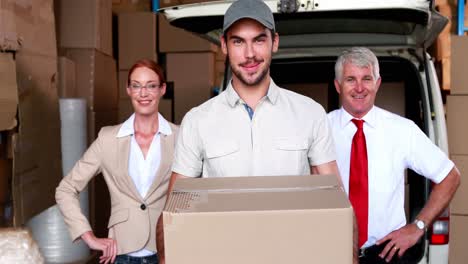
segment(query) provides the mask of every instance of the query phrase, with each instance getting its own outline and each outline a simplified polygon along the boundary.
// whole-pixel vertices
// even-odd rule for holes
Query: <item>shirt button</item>
[[[140,208],[142,209],[140,210],[145,210],[146,209],[146,205],[145,204],[141,204]]]

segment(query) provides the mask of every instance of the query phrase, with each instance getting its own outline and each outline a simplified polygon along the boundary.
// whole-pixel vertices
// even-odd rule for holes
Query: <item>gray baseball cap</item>
[[[229,27],[233,25],[237,21],[244,18],[249,18],[257,21],[263,25],[268,29],[275,30],[275,24],[274,20],[273,15],[270,9],[263,0],[237,0],[228,8],[224,16],[223,33],[226,33]]]

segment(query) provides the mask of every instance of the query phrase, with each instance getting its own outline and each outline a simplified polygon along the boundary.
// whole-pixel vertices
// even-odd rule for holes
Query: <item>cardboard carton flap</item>
[[[350,208],[349,203],[337,180],[335,175],[310,175],[308,176],[281,176],[259,177],[239,177],[200,179],[182,179],[177,181],[164,211],[171,213],[206,212],[264,211],[275,210],[305,210],[312,209],[317,210]]]
[[[16,64],[13,58],[13,53],[0,53],[0,131],[4,130],[8,130],[13,128],[17,125],[16,114],[17,113],[18,97],[16,75]]]
[[[244,189],[267,188],[293,188],[297,187],[302,188],[307,187],[311,187],[315,188],[321,186],[339,186],[339,183],[335,175],[305,175],[303,176],[260,176],[238,177],[201,178],[189,178],[177,180],[172,191],[178,191],[198,189],[208,190],[227,189]]]
[[[21,43],[21,39],[18,35],[16,27],[16,22],[15,17],[16,15],[14,11],[14,1],[1,1],[0,8],[0,51],[16,51],[20,49]]]

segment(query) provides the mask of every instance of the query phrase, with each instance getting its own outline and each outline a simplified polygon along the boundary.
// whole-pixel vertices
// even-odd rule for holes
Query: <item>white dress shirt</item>
[[[128,171],[129,175],[132,179],[139,193],[143,199],[146,195],[154,180],[161,161],[161,147],[160,134],[169,135],[173,132],[172,131],[168,122],[162,115],[158,114],[159,131],[154,136],[145,159],[142,151],[135,138],[134,122],[135,114],[132,114],[122,125],[116,137],[123,137],[131,135]],[[136,257],[146,256],[155,254],[156,253],[143,248],[142,250],[127,254]]]
[[[207,177],[301,175],[310,174],[310,166],[320,165],[335,160],[335,149],[326,113],[321,105],[309,98],[279,87],[270,78],[270,85],[266,96],[260,100],[251,119],[243,101],[239,96],[230,83],[226,91],[193,109],[185,115],[181,125],[175,150],[175,157],[173,167],[173,172],[192,177]]]
[[[440,183],[448,174],[454,165],[448,158],[412,121],[375,106],[362,118],[365,122],[363,128],[366,139],[368,162],[369,205],[368,220],[368,240],[362,247],[374,245],[377,241],[393,231],[406,225],[406,220],[404,207],[405,181],[405,171],[408,167],[421,175],[426,177],[436,183]],[[335,142],[338,166],[346,192],[349,194],[349,176],[352,139],[358,128],[350,121],[354,118],[342,108],[328,114]]]

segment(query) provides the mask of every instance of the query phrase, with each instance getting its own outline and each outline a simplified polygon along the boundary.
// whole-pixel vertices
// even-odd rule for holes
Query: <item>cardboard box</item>
[[[150,12],[152,11],[151,6],[151,0],[112,0],[112,10],[113,12],[118,14],[122,12],[144,12],[142,11]]]
[[[14,11],[14,1],[2,1],[0,7],[0,16],[2,19],[2,23],[0,23],[0,51],[15,51],[19,50],[20,46],[20,39],[17,32],[16,25],[16,15]]]
[[[441,79],[441,85],[443,90],[450,91],[451,89],[451,59],[449,58],[443,58],[441,61],[441,72],[442,70]]]
[[[157,21],[156,14],[149,12],[137,12],[133,13],[121,13],[118,17],[118,23],[119,33],[118,37],[119,45],[119,70],[129,70],[130,68],[137,60],[145,58],[157,61],[156,47],[157,31],[156,23]]]
[[[224,61],[220,61],[216,60],[215,63],[215,74],[224,74],[225,70],[225,63]]]
[[[468,60],[468,38],[465,36],[452,36],[451,41],[452,54],[451,59],[452,63],[451,68],[451,95],[468,95],[468,74],[466,74],[466,63]]]
[[[59,46],[65,48],[89,48],[96,49],[108,55],[112,56],[112,4],[111,0],[82,0],[78,1],[62,0],[58,0],[56,4],[58,27]]]
[[[459,170],[461,174],[461,183],[455,194],[453,199],[450,204],[450,213],[455,214],[468,215],[468,181],[467,183],[468,175],[468,155],[451,155],[451,158]]]
[[[222,87],[222,82],[224,78],[225,72],[225,63],[224,61],[216,60],[215,63],[215,81],[214,85],[219,88]]]
[[[16,50],[15,56],[4,52],[0,56],[0,130],[17,128],[8,132],[8,158],[12,160],[11,194],[13,201],[13,226],[21,226],[34,215],[55,204],[54,194],[55,188],[62,177],[60,145],[60,124],[57,91],[57,52],[55,32],[55,21],[52,0],[39,0],[35,1],[1,1],[0,10],[0,42],[1,48]],[[3,42],[5,36],[10,42]],[[20,43],[21,47],[13,47]],[[47,149],[47,155],[43,154]]]
[[[118,106],[118,86],[116,62],[113,58],[94,49],[64,49],[64,55],[74,61],[76,68],[76,92],[77,97],[86,98],[90,110],[97,112],[104,111],[117,110]]]
[[[444,58],[450,58],[451,56],[451,39],[452,17],[452,9],[450,5],[446,4],[443,4],[438,6],[439,13],[444,16],[448,18],[449,18],[449,22],[438,36],[436,41],[435,44],[436,51],[435,55],[437,60],[440,60]]]
[[[221,48],[220,47],[216,53],[216,61],[222,61],[224,64],[225,59],[226,61],[226,56],[223,52]]]
[[[328,84],[326,83],[319,83],[317,84],[313,83],[305,83],[301,84],[289,84],[279,85],[287,89],[306,96],[311,98],[315,101],[323,106],[326,111],[328,111]]]
[[[250,264],[267,263],[352,263],[353,233],[353,211],[346,196],[334,175],[309,175],[305,176],[242,177],[222,178],[198,178],[180,179],[176,183],[163,212],[166,262],[173,264],[191,263],[222,264],[246,263]]]
[[[0,6],[0,50],[20,50],[24,52],[32,53],[45,56],[56,57],[57,53],[55,26],[55,20],[52,0],[19,1],[7,0],[2,0]]]
[[[174,123],[174,117],[172,107],[173,109],[173,100],[171,99],[163,99],[160,101],[159,108],[159,113],[168,121]]]
[[[210,51],[215,52],[219,49],[216,45],[192,33],[179,28],[173,26],[169,24],[164,15],[158,15],[159,31],[159,52],[195,52]]]
[[[382,83],[376,98],[376,105],[391,112],[399,115],[404,117],[406,114],[405,97],[406,99],[405,90],[405,86],[403,82],[385,82],[387,83]]]
[[[190,4],[206,2],[217,1],[215,0],[160,0],[160,8],[163,8],[173,6],[186,4]]]
[[[125,98],[123,98],[119,99],[118,119],[118,122],[121,123],[128,119],[133,113],[133,107],[131,101],[129,97]]]
[[[17,123],[16,117],[18,101],[17,83],[16,74],[16,63],[13,57],[13,53],[0,53],[0,131],[4,130],[8,130],[16,127]]]
[[[77,97],[76,84],[76,68],[75,64],[71,59],[64,57],[59,57],[58,62],[58,84],[59,82],[58,89],[58,94],[60,98],[72,98]]]
[[[118,119],[118,112],[117,108],[112,110],[94,112],[96,111],[88,111],[87,116],[88,114],[88,144],[90,144],[96,139],[101,128],[105,126],[111,126],[119,124]]]
[[[447,98],[447,127],[449,146],[449,151],[451,155],[468,155],[468,122],[466,122],[466,115],[468,112],[468,95],[448,95]]]
[[[215,54],[212,52],[204,52],[200,53],[169,53],[166,58],[167,80],[174,82],[174,94],[175,114],[174,119],[176,123],[180,123],[184,115],[192,108],[201,104],[210,98],[211,94],[211,90],[214,86],[214,58]]]
[[[18,130],[12,135],[13,163],[13,173],[12,186],[14,213],[14,225],[19,226],[23,224],[33,216],[55,204],[55,189],[62,178],[61,145],[59,107],[57,92],[57,58],[18,52],[16,56],[19,106],[18,107]]]
[[[468,258],[468,251],[466,248],[466,239],[468,236],[468,216],[450,215],[450,237],[449,260],[449,264],[465,264]]]
[[[128,70],[120,70],[118,74],[119,86],[119,99],[128,99],[128,95],[126,91],[127,86]]]

